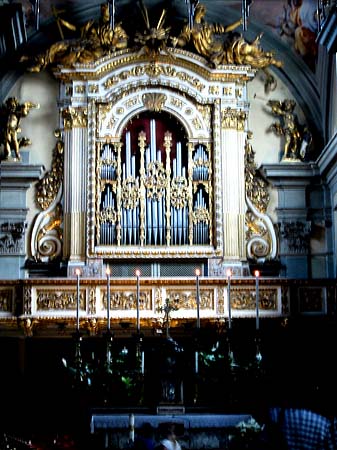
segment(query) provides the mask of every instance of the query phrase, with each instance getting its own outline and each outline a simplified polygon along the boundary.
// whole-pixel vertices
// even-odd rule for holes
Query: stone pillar
[[[18,279],[25,278],[26,274],[24,267],[27,253],[26,238],[25,234],[26,230],[27,202],[27,192],[33,182],[41,178],[43,171],[43,166],[39,165],[34,165],[18,162],[4,161],[0,163],[0,261],[1,268],[0,275],[1,279]]]
[[[88,166],[87,155],[87,112],[86,108],[75,108],[69,107],[62,112],[64,127],[64,230],[64,241],[63,256],[72,265],[84,264],[86,255],[86,212],[87,190],[87,170]]]
[[[228,108],[222,112],[221,123],[222,178],[223,237],[224,246],[223,251],[223,257],[224,261],[241,261],[246,260],[245,237],[245,213],[246,209],[245,200],[245,182],[244,155],[245,133],[244,128],[246,116],[245,112]]]
[[[281,264],[285,269],[284,276],[295,278],[311,278],[310,251],[311,222],[308,216],[308,208],[311,206],[307,203],[308,193],[308,188],[313,181],[313,178],[318,175],[318,167],[314,164],[297,163],[287,164],[283,164],[265,165],[261,167],[267,179],[277,188],[278,194],[278,202],[277,213],[280,236],[280,247],[279,252]]]

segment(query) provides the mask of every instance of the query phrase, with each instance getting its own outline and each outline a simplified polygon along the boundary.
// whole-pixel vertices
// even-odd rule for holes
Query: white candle
[[[76,330],[79,331],[79,318],[80,300],[80,269],[76,269],[75,272],[77,279],[77,295],[76,314]]]
[[[144,374],[145,368],[145,354],[143,350],[141,353],[141,373]]]
[[[200,326],[200,289],[199,282],[200,270],[198,269],[197,268],[195,272],[196,274],[196,295],[197,313],[197,327],[199,330]]]
[[[135,432],[135,419],[134,414],[130,414],[129,417],[129,440],[133,442],[134,442]]]
[[[227,269],[226,273],[228,282],[227,287],[228,306],[228,327],[230,330],[232,325],[231,320],[231,295],[230,291],[231,287],[231,276],[232,274],[231,269]]]
[[[136,302],[137,314],[137,333],[141,332],[140,331],[140,316],[139,312],[140,300],[140,271],[138,270],[136,270],[137,284]]]
[[[195,373],[198,374],[198,353],[196,350],[195,355]]]
[[[110,269],[108,266],[106,270],[107,280],[107,330],[110,331]]]
[[[254,273],[256,281],[256,330],[259,330],[259,278],[260,274],[258,270],[257,269]]]

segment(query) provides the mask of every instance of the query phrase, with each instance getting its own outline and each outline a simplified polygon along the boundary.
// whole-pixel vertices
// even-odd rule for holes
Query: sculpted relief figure
[[[39,108],[38,104],[27,102],[20,104],[16,98],[10,96],[0,108],[0,143],[3,147],[4,156],[3,160],[21,160],[20,149],[21,147],[30,145],[31,143],[30,139],[23,137],[19,137],[19,133],[21,132],[20,124],[22,119],[27,116],[32,108]]]
[[[294,100],[287,99],[283,101],[273,100],[269,100],[267,104],[271,109],[272,114],[279,117],[280,121],[271,124],[270,129],[273,130],[276,134],[284,137],[284,147],[282,160],[295,161],[299,161],[305,159],[307,147],[310,145],[312,139],[311,134],[306,126],[302,126],[299,124],[297,116],[294,111],[296,104]]]
[[[79,39],[67,40],[60,41],[53,44],[43,53],[35,57],[32,64],[28,69],[30,72],[38,72],[52,65],[61,65],[70,67],[77,63],[87,63],[95,60],[114,51],[128,47],[127,46],[128,37],[120,23],[111,28],[110,21],[109,4],[101,4],[101,17],[98,24],[92,20],[86,23],[81,29],[81,35]],[[20,61],[25,61],[30,58],[24,56]]]
[[[202,4],[198,3],[195,9],[193,26],[191,29],[187,24],[183,29],[179,36],[172,38],[172,44],[175,46],[185,47],[188,43],[192,43],[196,51],[201,55],[215,64],[217,63],[217,58],[224,52],[224,46],[221,40],[216,39],[216,35],[220,35],[231,32],[235,29],[242,23],[241,19],[231,25],[225,27],[219,24],[209,24],[205,21],[206,7]]]
[[[262,33],[257,36],[252,42],[247,42],[241,34],[232,32],[243,23],[241,19],[225,27],[218,24],[210,24],[205,21],[206,8],[203,4],[198,3],[195,9],[193,26],[190,28],[187,24],[183,29],[179,36],[171,38],[173,46],[184,47],[190,43],[198,53],[203,56],[214,66],[230,64],[245,65],[249,65],[258,70],[263,70],[267,76],[265,87],[266,90],[270,90],[275,89],[276,85],[274,78],[266,69],[272,64],[279,68],[284,64],[275,58],[273,52],[266,52],[261,48],[260,44]]]

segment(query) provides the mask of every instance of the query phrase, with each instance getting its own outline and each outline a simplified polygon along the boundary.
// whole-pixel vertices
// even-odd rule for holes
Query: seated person
[[[173,423],[167,423],[169,424],[165,424],[165,428],[163,430],[163,439],[161,439],[159,447],[160,450],[181,450],[181,447],[177,439],[176,434],[176,425]]]
[[[134,448],[138,450],[154,450],[156,446],[153,436],[153,429],[152,425],[148,422],[144,422],[138,431],[137,435],[134,442]]]

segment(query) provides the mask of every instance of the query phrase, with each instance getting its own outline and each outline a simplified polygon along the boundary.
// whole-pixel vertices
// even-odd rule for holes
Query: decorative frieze
[[[311,222],[294,221],[292,222],[283,222],[279,224],[280,229],[280,233],[283,239],[282,241],[282,247],[281,249],[283,253],[302,254],[307,254],[309,246],[309,241],[311,230]]]
[[[86,128],[87,126],[87,109],[85,108],[79,108],[69,107],[62,110],[63,126],[65,130],[70,130],[74,128]]]
[[[0,255],[13,255],[24,254],[24,237],[27,224],[24,222],[15,222],[17,223],[9,222],[3,222],[0,226]]]
[[[14,297],[14,290],[9,288],[9,289],[3,288],[5,289],[0,289],[0,315],[3,313],[13,313]]]

